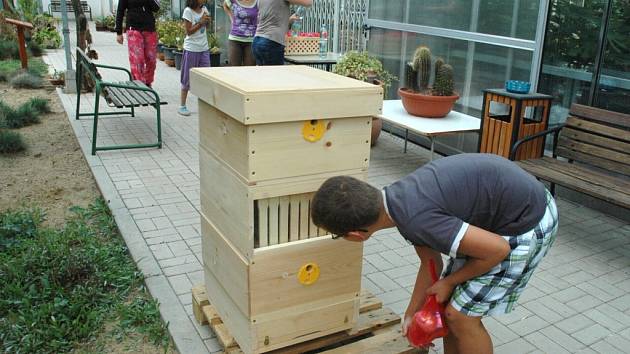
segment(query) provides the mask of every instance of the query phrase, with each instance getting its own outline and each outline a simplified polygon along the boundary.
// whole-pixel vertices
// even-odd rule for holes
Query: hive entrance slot
[[[260,199],[254,201],[254,247],[257,248],[322,236],[327,235],[326,231],[317,227],[312,221],[310,217],[310,204],[314,193],[305,193],[279,197]]]

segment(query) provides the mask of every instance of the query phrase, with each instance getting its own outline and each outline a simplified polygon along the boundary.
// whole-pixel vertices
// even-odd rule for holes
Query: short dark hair
[[[196,9],[198,5],[198,1],[196,0],[186,0],[186,7],[188,7],[192,9]]]
[[[344,237],[348,232],[368,228],[377,221],[381,210],[382,196],[379,190],[365,182],[349,176],[337,176],[326,180],[315,194],[311,203],[311,214],[314,224],[325,229],[329,232]]]

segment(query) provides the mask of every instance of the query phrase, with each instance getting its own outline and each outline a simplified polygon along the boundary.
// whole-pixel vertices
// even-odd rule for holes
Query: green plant
[[[23,239],[36,237],[39,225],[44,221],[45,215],[41,209],[35,208],[25,209],[15,211],[9,210],[0,215],[0,252]]]
[[[183,27],[179,21],[167,20],[169,21],[161,21],[158,34],[160,37],[160,41],[165,47],[172,48],[178,48],[178,43],[182,43],[186,35]]]
[[[160,8],[156,14],[155,13],[155,18],[161,20],[165,20],[169,18],[171,7],[171,0],[161,0],[160,3]]]
[[[210,51],[211,54],[217,54],[221,53],[220,42],[218,36],[214,33],[208,33],[207,37]]]
[[[24,72],[21,68],[21,64],[20,60],[0,60],[0,81],[8,81],[12,78],[18,74]],[[48,65],[39,58],[32,58],[28,60],[28,72],[36,76],[43,78],[48,72]]]
[[[445,64],[443,59],[439,58],[435,60],[434,77],[434,83],[433,88],[430,84],[430,79],[432,72],[432,55],[430,49],[425,46],[419,46],[414,53],[412,61],[407,63],[405,67],[405,86],[408,90],[426,95],[445,96],[450,96],[454,95],[454,71],[451,65]]]
[[[18,11],[23,19],[29,22],[33,22],[33,20],[36,16],[38,11],[38,4],[36,0],[18,0]]]
[[[14,76],[10,81],[11,86],[18,89],[23,88],[34,89],[43,87],[43,82],[42,78],[27,72],[23,72]]]
[[[26,146],[22,139],[21,135],[17,132],[0,129],[0,154],[5,154],[14,153],[25,150]],[[3,239],[0,239],[0,248],[2,245]],[[2,335],[0,333],[0,344],[2,339]]]
[[[44,28],[36,31],[32,36],[32,40],[41,46],[48,49],[55,49],[60,47],[62,40],[60,35],[58,31],[54,28]]]
[[[40,227],[41,219],[26,212],[19,216],[7,218],[5,213],[0,213],[0,230],[6,228],[11,230],[11,245],[0,250],[0,273],[2,280],[0,287],[0,349],[4,352],[44,353],[70,352],[79,343],[92,339],[103,330],[104,323],[119,320],[119,327],[129,331],[145,333],[147,339],[168,347],[168,333],[159,316],[157,303],[144,292],[142,284],[143,276],[137,270],[118,231],[105,201],[99,199],[87,208],[72,207],[73,215],[60,230]]]
[[[0,10],[0,40],[13,41],[15,42],[17,39],[17,35],[15,27],[5,21],[5,18],[12,18],[11,14],[3,10]]]
[[[33,97],[26,103],[24,104],[31,107],[39,113],[50,113],[51,111],[50,105],[50,101],[47,99],[39,97]]]
[[[19,50],[17,42],[15,41],[4,40],[0,40],[0,60],[13,59],[19,59]]]
[[[373,78],[382,81],[384,89],[387,89],[391,84],[393,80],[397,80],[397,78],[384,69],[382,63],[376,58],[372,56],[366,51],[361,52],[353,51],[348,51],[343,57],[335,66],[334,72],[341,75],[357,79],[363,81],[367,81]]]
[[[55,69],[53,69],[54,71],[52,75],[51,74],[51,79],[56,80],[65,80],[65,71],[61,70],[62,71],[59,71]]]
[[[106,17],[104,16],[98,16],[95,20],[95,25],[100,27],[101,26],[107,26],[105,25],[106,21]]]
[[[436,96],[449,96],[453,95],[454,88],[453,69],[451,65],[447,64],[442,64],[437,73],[435,81],[433,88],[433,94]]]
[[[103,23],[106,27],[111,28],[115,27],[115,18],[113,15],[109,15],[104,18],[104,22]]]

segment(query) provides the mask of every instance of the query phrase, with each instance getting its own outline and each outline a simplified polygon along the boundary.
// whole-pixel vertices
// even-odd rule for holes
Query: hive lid
[[[288,65],[284,66],[269,66],[197,68],[191,70],[191,92],[204,101],[245,124],[255,124],[322,119],[379,115],[382,110],[382,88],[378,86],[306,66]]]

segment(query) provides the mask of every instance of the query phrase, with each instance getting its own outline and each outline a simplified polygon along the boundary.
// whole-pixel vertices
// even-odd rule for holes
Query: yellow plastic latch
[[[314,283],[318,280],[320,274],[320,270],[319,266],[315,263],[307,263],[301,267],[298,273],[298,280],[301,284],[306,285],[310,285]]]
[[[321,120],[312,120],[304,122],[302,131],[304,139],[310,142],[315,142],[321,139],[324,134],[326,130],[325,123]]]

